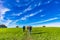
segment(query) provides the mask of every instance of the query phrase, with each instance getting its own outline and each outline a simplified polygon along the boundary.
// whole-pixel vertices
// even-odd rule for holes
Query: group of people
[[[31,33],[32,29],[32,26],[27,26],[27,30]],[[25,32],[26,28],[26,26],[23,26],[23,32]]]

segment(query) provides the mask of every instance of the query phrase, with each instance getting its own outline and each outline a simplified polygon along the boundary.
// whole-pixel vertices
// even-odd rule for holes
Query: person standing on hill
[[[25,32],[25,26],[23,26],[23,32]]]
[[[32,26],[31,25],[29,30],[31,34],[32,28]]]
[[[32,30],[32,26],[27,26],[27,29],[30,34]]]

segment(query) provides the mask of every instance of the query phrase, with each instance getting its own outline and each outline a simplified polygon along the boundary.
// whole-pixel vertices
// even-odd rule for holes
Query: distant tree
[[[19,26],[16,26],[16,28],[19,28]]]
[[[47,26],[42,26],[45,27]]]
[[[0,28],[7,28],[7,26],[3,24],[1,26],[0,24]]]

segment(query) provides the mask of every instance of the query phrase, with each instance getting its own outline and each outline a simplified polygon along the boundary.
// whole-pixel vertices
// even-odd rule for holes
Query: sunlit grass
[[[1,28],[0,31],[1,29],[0,34],[0,40],[21,40],[23,36],[23,33],[21,28]]]
[[[56,27],[36,27],[32,29],[32,32],[29,37],[29,33],[27,36],[26,32],[28,31],[24,32],[23,32],[22,28],[0,28],[0,40],[27,40],[27,38],[31,37],[31,40],[60,40],[60,28]]]
[[[32,34],[31,35],[34,40],[60,40],[60,28],[56,28],[55,26],[55,28],[53,27],[49,28],[51,27],[47,27],[43,28],[44,27],[40,28],[33,28]]]

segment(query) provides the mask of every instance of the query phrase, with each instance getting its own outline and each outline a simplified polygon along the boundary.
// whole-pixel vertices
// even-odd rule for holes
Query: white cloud
[[[40,4],[42,3],[38,3],[38,6],[42,5]]]
[[[16,20],[15,21],[13,20],[6,20],[5,24],[6,23],[5,25],[7,25],[9,29],[10,28],[14,27],[14,29],[17,25],[16,21],[17,22],[20,21],[20,19]],[[13,25],[13,26],[12,27],[12,25]]]
[[[21,12],[23,14],[28,11],[32,10],[33,9],[37,6],[40,6],[41,4],[42,3],[37,3],[39,4],[30,5],[25,9],[23,10],[25,11]],[[42,11],[41,9],[40,11]],[[31,3],[31,2],[30,1],[30,3]],[[28,2],[28,4],[29,4],[29,3]]]
[[[28,18],[25,17],[23,17],[19,20],[26,20]]]
[[[41,26],[52,27],[60,27],[60,22],[54,22],[50,23],[38,25],[36,26]]]
[[[4,8],[0,7],[0,17],[1,19],[0,20],[3,20],[5,12],[9,11],[9,9],[8,8]]]
[[[0,21],[0,24],[4,24],[5,25],[9,28],[16,27],[17,26],[16,22],[19,20],[14,21],[14,20],[7,19],[9,20],[6,20]]]
[[[55,18],[51,18],[46,20],[36,22],[32,23],[29,24],[34,24],[46,22],[51,21],[58,19],[60,18],[56,17],[53,17]]]
[[[22,12],[24,13],[33,9],[37,6],[37,4],[35,4],[34,7],[31,5]],[[39,6],[42,4],[40,3],[38,5]]]
[[[32,6],[31,5],[29,6],[25,9],[23,10],[25,11],[19,13],[23,14],[28,11],[32,10]]]
[[[28,15],[30,16],[34,16],[36,14],[31,13],[33,14]]]
[[[26,15],[19,20],[25,20],[30,17],[34,16],[36,14],[31,13],[33,14],[27,15]]]
[[[0,14],[5,14],[5,12],[10,11],[10,9],[2,7],[0,7]]]
[[[41,1],[39,2],[34,4],[35,7],[42,5]]]
[[[48,4],[52,2],[54,0],[50,0],[46,2],[43,4]]]
[[[22,12],[26,12],[32,10],[32,6],[31,5]]]
[[[49,27],[60,27],[60,22],[50,22],[52,23],[47,23],[43,24],[33,25],[35,27],[40,27],[44,26]]]
[[[19,20],[25,20],[30,17],[34,16],[43,11],[42,9],[34,13],[32,13],[28,15],[26,15]]]
[[[42,12],[43,10],[42,9],[34,13],[31,13],[29,16],[29,17],[37,15],[37,14]]]
[[[4,7],[3,4],[4,2],[1,0],[0,1],[0,24],[4,24],[7,25],[12,21],[10,20],[4,20],[4,17],[6,16],[4,16],[8,10],[9,11],[11,10],[9,9]]]
[[[10,19],[6,20],[6,23],[4,23],[8,26],[12,21],[13,20],[8,20]]]
[[[33,14],[27,15],[25,16],[20,19],[21,20],[25,20],[30,17],[34,16],[36,14],[31,13]]]
[[[42,9],[34,13],[31,13],[29,16],[29,17],[37,15],[37,14],[42,12],[43,10]]]
[[[0,24],[5,24],[7,26],[13,21],[11,20],[7,19],[9,20],[1,20]]]
[[[0,20],[3,20],[4,16],[4,14],[8,11],[10,11],[10,9],[6,8],[3,6],[3,2],[0,0],[1,4],[0,5]]]
[[[7,27],[9,28],[16,28],[17,25],[16,24],[12,24]]]
[[[46,15],[42,15],[39,17],[44,17]]]
[[[54,18],[53,18],[43,21],[45,22],[55,20],[59,18],[56,17]]]
[[[43,24],[47,26],[52,26],[59,27],[60,26],[60,22],[55,22],[53,23]]]
[[[23,13],[19,13],[17,14],[13,13],[12,16],[19,16]]]

